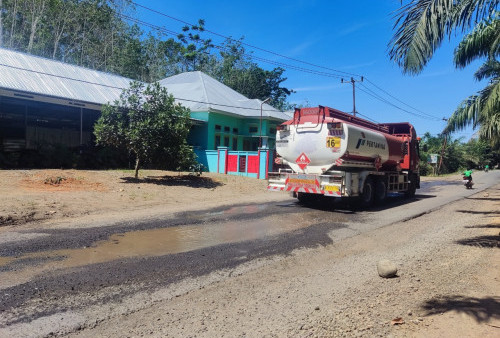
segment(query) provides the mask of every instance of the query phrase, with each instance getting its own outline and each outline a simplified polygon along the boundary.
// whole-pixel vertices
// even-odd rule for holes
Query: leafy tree
[[[155,83],[147,86],[138,82],[132,82],[130,87],[122,92],[119,100],[115,101],[113,105],[105,105],[102,109],[102,114],[96,123],[94,133],[98,144],[109,145],[126,150],[135,155],[135,178],[137,179],[140,166],[147,163],[164,169],[179,170],[186,169],[195,162],[195,156],[191,148],[187,145],[186,140],[190,126],[189,109],[175,103],[173,96],[167,93],[166,89]]]
[[[284,109],[286,105],[286,99],[293,91],[280,85],[287,79],[283,77],[284,69],[279,67],[270,71],[262,68],[251,60],[242,44],[242,39],[238,40],[228,39],[220,50],[221,59],[219,65],[211,75],[226,85],[251,99],[255,99],[264,100],[271,97],[270,104],[276,108],[280,109]]]
[[[240,40],[228,39],[223,46],[215,46],[210,38],[204,38],[205,22],[200,19],[196,25],[182,27],[184,31],[175,38],[166,39],[161,29],[146,34],[136,25],[130,25],[125,20],[130,17],[125,14],[133,9],[132,2],[128,0],[1,0],[3,5],[0,14],[0,39],[6,47],[94,69],[113,73],[143,82],[154,82],[173,75],[188,71],[203,71],[251,99],[264,100],[271,97],[270,104],[279,109],[286,107],[286,100],[292,91],[282,86],[285,79],[283,68],[264,69],[250,59]]]
[[[487,164],[491,165],[496,163],[494,154],[489,143],[483,140],[472,139],[464,145],[464,158],[466,162],[468,167],[483,168]]]
[[[450,136],[446,135],[446,146],[443,153],[443,146],[445,143],[445,135],[441,134],[437,136],[433,136],[428,132],[424,134],[420,143],[421,147],[421,175],[427,175],[433,171],[431,165],[427,163],[430,154],[437,154],[442,157],[442,165],[440,169],[440,173],[448,173],[455,172],[465,166],[466,162],[464,158],[464,146],[460,139],[453,140]]]

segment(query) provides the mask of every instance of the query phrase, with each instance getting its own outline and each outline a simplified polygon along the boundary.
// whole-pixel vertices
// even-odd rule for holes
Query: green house
[[[94,147],[93,126],[99,117],[102,105],[118,99],[122,90],[128,87],[131,79],[28,54],[0,47],[0,160],[6,156],[14,158],[28,152],[36,151],[38,144],[60,145],[76,151],[85,147]],[[200,162],[212,172],[262,177],[272,163],[272,151],[274,147],[276,126],[290,117],[259,100],[251,100],[201,72],[187,72],[167,78],[159,82],[176,98],[178,103],[191,109],[192,127],[187,143],[193,146]],[[264,167],[256,157],[261,155],[259,149],[266,149],[266,162]]]
[[[193,126],[187,142],[193,146],[200,162],[206,166],[211,172],[216,171],[217,163],[216,159],[209,156],[222,147],[230,151],[251,152],[257,152],[259,148],[274,150],[275,144],[276,126],[291,118],[286,114],[259,100],[248,98],[200,71],[183,73],[161,80],[160,84],[165,87],[182,105],[190,108]]]

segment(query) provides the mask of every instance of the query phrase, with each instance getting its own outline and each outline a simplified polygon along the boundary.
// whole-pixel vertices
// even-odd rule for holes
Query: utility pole
[[[437,169],[437,174],[439,175],[441,167],[443,162],[443,158],[447,143],[447,135],[449,135],[445,132],[443,132],[444,138],[443,146],[442,146],[440,159],[439,162]],[[443,117],[444,122],[445,121],[448,121],[448,119]]]
[[[355,83],[358,82],[363,82],[363,76],[361,76],[360,80],[355,80],[352,76],[350,80],[351,81],[344,81],[343,77],[342,79],[341,77],[341,83],[351,83],[353,88],[353,116],[356,116],[355,98]]]

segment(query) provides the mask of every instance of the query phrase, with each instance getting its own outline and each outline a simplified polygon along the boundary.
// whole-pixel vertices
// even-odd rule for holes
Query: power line
[[[278,53],[234,39],[230,37],[204,28],[203,30],[211,34],[233,41],[239,42],[243,45],[277,56],[290,60],[318,68],[327,70],[339,73],[361,77],[361,75],[342,71],[301,60],[289,57],[285,55]],[[342,76],[335,74],[317,71],[305,68],[270,60],[252,55],[242,54],[250,58],[282,67],[299,71],[315,75],[337,78],[342,78]],[[439,119],[436,117],[417,109],[397,98],[370,80],[364,77],[370,84],[393,99],[406,106],[420,113],[412,115],[423,117],[423,115],[433,119]],[[130,1],[134,4],[139,7],[192,27],[196,26],[196,25],[143,5]],[[166,28],[143,22],[133,18],[128,17],[129,20],[140,22],[147,25],[149,27],[167,31],[171,34],[180,34],[166,29]],[[387,100],[383,99],[380,95],[376,95],[376,99],[380,100],[394,107],[407,113],[412,114],[411,112],[396,105],[391,103]],[[213,46],[218,49],[227,51],[227,49],[221,46]]]
[[[318,65],[305,61],[297,59],[275,52],[253,45],[240,41],[241,44],[249,47],[255,49],[274,55],[280,57],[293,61],[309,65],[314,67],[323,69],[339,73],[346,75],[359,77],[360,75],[343,71],[338,70]],[[160,15],[164,16],[168,18],[182,23],[188,25],[192,27],[197,26],[193,24],[164,13],[142,5],[135,2],[131,0],[131,3],[137,6]],[[238,42],[240,40],[236,40],[229,36],[224,35],[204,28],[203,30],[209,33],[226,39],[232,41]]]
[[[242,55],[255,60],[267,63],[284,68],[291,69],[311,74],[340,79],[342,76],[340,75],[313,70],[301,67],[280,62],[267,59],[246,53],[242,53]],[[181,33],[167,29],[164,27],[158,26],[129,16],[122,14],[117,15],[128,20],[151,28],[171,35],[177,35]],[[232,51],[230,49],[223,46],[217,45],[213,45],[214,48],[230,53]]]
[[[441,120],[440,118],[434,117],[425,116],[421,114],[419,114],[409,111],[390,102],[377,94],[370,89],[365,86],[361,83],[360,82],[360,87],[358,87],[358,89],[367,94],[385,103],[411,115],[427,119],[432,118],[436,120]]]
[[[374,83],[367,78],[365,78],[366,81],[375,87],[379,90],[383,92],[387,95],[406,106],[414,110],[431,118],[437,118],[437,117],[424,112],[418,109],[411,106],[400,100],[391,94]]]

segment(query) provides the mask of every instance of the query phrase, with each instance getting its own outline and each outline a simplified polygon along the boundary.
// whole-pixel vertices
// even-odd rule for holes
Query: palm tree
[[[500,53],[500,19],[498,16],[487,20],[477,25],[473,32],[465,36],[455,51],[455,56],[454,61],[457,68],[463,68],[476,59],[486,56],[487,58],[486,62],[478,69],[474,75],[477,81],[489,79],[488,85],[477,94],[471,96],[462,102],[449,119],[445,132],[449,133],[459,129],[462,129],[471,124],[475,127],[479,126],[479,136],[484,139],[489,139],[495,144],[500,143],[500,63],[495,59]]]
[[[500,3],[500,0],[413,0],[397,11],[395,16],[396,20],[394,27],[395,33],[389,44],[389,57],[397,63],[405,73],[416,74],[420,73],[431,58],[434,52],[441,44],[445,37],[449,37],[456,31],[466,32],[480,22],[492,16]]]
[[[463,101],[452,115],[444,132],[449,133],[471,124],[475,127],[480,126],[479,133],[480,137],[491,140],[493,143],[500,144],[500,64],[496,59],[500,52],[500,18],[497,10],[500,0],[414,0],[402,7],[396,14],[395,33],[391,41],[392,47],[389,52],[390,58],[398,63],[405,73],[416,74],[420,73],[430,59],[445,37],[457,31],[465,32],[474,26],[474,30],[463,39],[455,51],[454,63],[457,68],[463,68],[478,58],[487,57],[486,61],[475,74],[476,80],[490,79],[488,85],[482,90]]]

